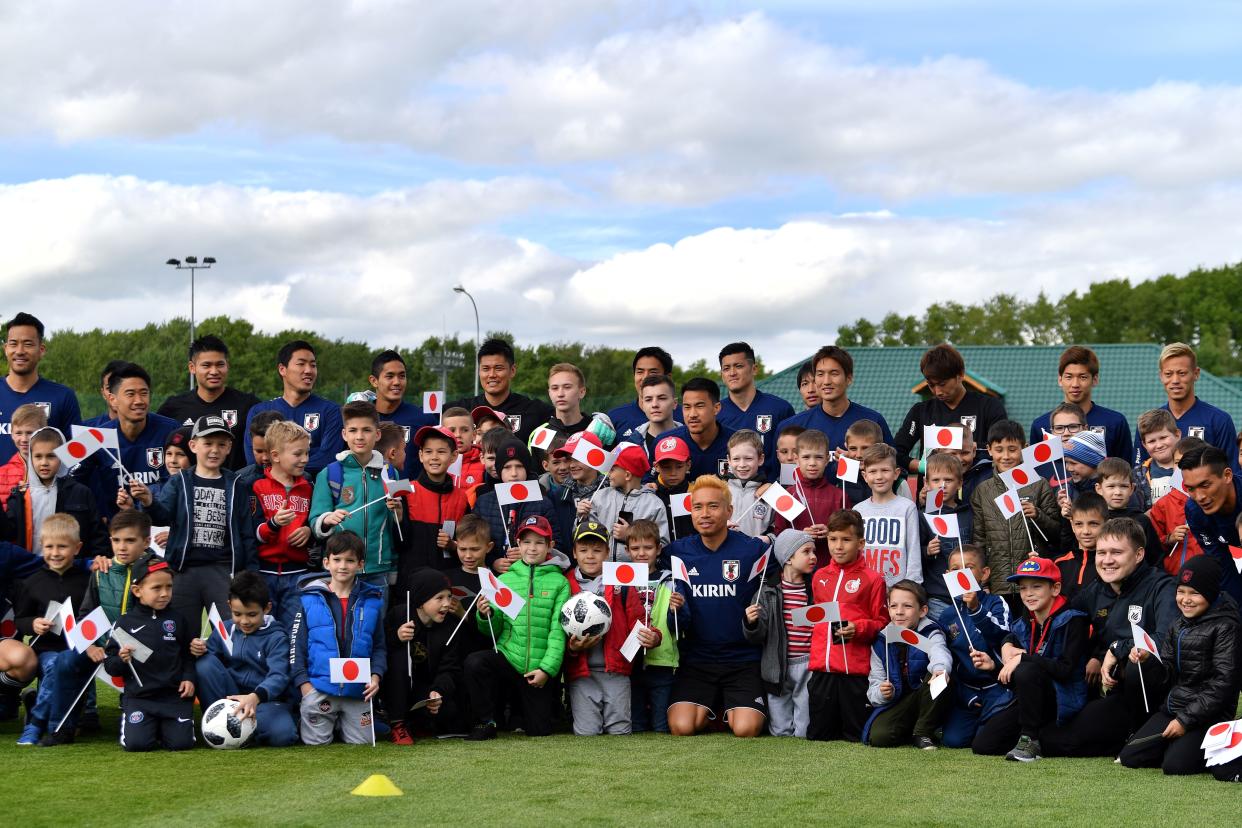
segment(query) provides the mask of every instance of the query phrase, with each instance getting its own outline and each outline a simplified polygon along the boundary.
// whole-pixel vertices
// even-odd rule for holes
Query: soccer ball
[[[612,613],[608,604],[602,597],[590,592],[583,591],[573,596],[564,604],[561,613],[561,625],[567,635],[585,637],[606,634],[610,628],[612,620]]]
[[[225,698],[217,701],[210,705],[202,717],[201,727],[204,741],[213,748],[224,749],[234,749],[247,746],[252,740],[256,729],[256,720],[252,717],[241,719],[236,714],[238,702]]]

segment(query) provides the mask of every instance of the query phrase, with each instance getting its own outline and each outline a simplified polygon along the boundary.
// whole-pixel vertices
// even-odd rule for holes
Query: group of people
[[[1133,441],[1124,416],[1092,402],[1101,367],[1091,349],[1067,347],[1057,371],[1062,400],[1028,429],[1007,417],[1002,400],[967,388],[962,354],[946,343],[929,349],[920,361],[928,392],[893,433],[881,414],[849,400],[854,362],[844,348],[823,346],[800,371],[801,410],[755,387],[755,352],[743,341],[720,349],[721,383],[702,377],[674,385],[670,354],[654,346],[634,354],[635,401],[608,412],[586,413],[587,378],[571,363],[549,369],[547,403],[511,391],[517,367],[508,343],[489,339],[477,351],[482,394],[429,410],[407,401],[405,361],[393,350],[375,356],[366,391],[339,405],[315,395],[316,349],[294,340],[276,355],[283,395],[265,403],[228,385],[228,346],[212,335],[191,343],[188,367],[198,386],[150,412],[150,375],[138,364],[110,361],[100,375],[107,414],[82,424],[74,392],[39,376],[44,326],[24,312],[6,324],[7,377],[0,387],[1,578],[13,628],[0,645],[0,718],[26,714],[19,745],[58,746],[99,727],[93,679],[122,686],[120,743],[130,751],[194,746],[194,709],[228,697],[266,745],[372,743],[378,731],[401,746],[423,733],[487,741],[505,729],[547,736],[566,718],[581,736],[652,731],[688,736],[710,729],[919,749],[964,748],[1026,762],[1046,756],[1113,756],[1124,765],[1242,780],[1242,758],[1206,767],[1202,743],[1209,727],[1236,718],[1241,581],[1232,557],[1242,505],[1237,436],[1229,415],[1195,396],[1196,355],[1183,343],[1164,348],[1158,368],[1168,401],[1140,416]],[[608,620],[583,629],[592,612]]]

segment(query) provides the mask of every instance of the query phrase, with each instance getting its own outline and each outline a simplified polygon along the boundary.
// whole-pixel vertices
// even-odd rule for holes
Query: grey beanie
[[[787,528],[776,538],[773,549],[777,562],[783,567],[797,551],[805,545],[815,541],[806,532],[793,528]]]

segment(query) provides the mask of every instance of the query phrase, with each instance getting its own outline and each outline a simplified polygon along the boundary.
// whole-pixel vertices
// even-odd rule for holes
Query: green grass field
[[[990,824],[1123,826],[1232,822],[1226,810],[1236,790],[1209,777],[1165,779],[1158,771],[1128,771],[1107,760],[1044,760],[1028,766],[956,751],[879,750],[852,745],[769,738],[745,741],[721,734],[685,739],[651,735],[591,739],[562,735],[542,739],[508,736],[486,743],[422,740],[412,747],[336,745],[324,748],[257,749],[229,752],[202,747],[187,753],[124,754],[115,742],[116,700],[109,691],[100,690],[100,710],[106,725],[104,733],[62,748],[17,748],[18,722],[0,723],[3,808],[10,826],[218,824],[243,826],[388,824],[393,822],[490,826],[587,823],[628,825],[774,824],[941,825]],[[386,774],[405,794],[398,798],[368,798],[349,795],[369,774]]]

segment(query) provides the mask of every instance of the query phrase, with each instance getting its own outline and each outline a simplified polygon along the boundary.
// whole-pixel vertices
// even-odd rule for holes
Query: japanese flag
[[[883,629],[886,643],[897,643],[909,645],[927,653],[931,653],[931,643],[929,639],[915,631],[891,623]]]
[[[632,586],[640,584],[646,586],[648,573],[646,566],[632,563],[620,562],[603,562],[603,584],[615,586]]]
[[[531,447],[547,451],[556,435],[555,431],[545,426],[541,426],[536,429],[531,438]]]
[[[498,580],[490,570],[480,569],[479,574],[482,594],[494,605],[510,618],[516,621],[525,605],[525,600],[511,589]]]
[[[366,684],[370,682],[371,668],[369,658],[330,658],[330,681],[334,683],[347,684]]]
[[[1242,756],[1242,733],[1235,722],[1230,729],[1228,740],[1223,742],[1221,746],[1210,751],[1205,751],[1206,766],[1210,767],[1230,762]]]
[[[958,521],[958,516],[954,514],[940,515],[926,515],[925,513],[924,517],[933,531],[938,537],[945,538],[956,538],[960,540],[960,531]]]
[[[118,691],[123,693],[125,688],[125,682],[123,678],[118,676],[113,676],[104,671],[101,664],[94,677],[102,683]]]
[[[54,452],[66,468],[72,468],[83,461],[102,448],[102,443],[88,433],[71,440],[55,448]]]
[[[1208,729],[1201,744],[1202,749],[1209,754],[1229,747],[1233,735],[1237,728],[1239,721],[1228,721],[1215,724]]]
[[[527,481],[519,481],[508,483],[497,483],[494,488],[500,506],[516,503],[531,502],[540,502],[543,498],[542,490],[537,482]]]
[[[672,495],[670,498],[670,505],[672,516],[675,517],[689,515],[692,513],[691,505],[692,497],[688,492],[684,494]]]
[[[82,653],[111,628],[106,613],[102,607],[97,607],[81,621],[71,618],[66,621],[66,637],[69,643],[77,652]],[[76,622],[70,627],[69,620]]]
[[[53,600],[49,602],[48,607],[43,618],[52,624],[50,631],[52,634],[59,635],[63,633],[63,621],[64,605],[60,602]]]
[[[807,508],[779,484],[771,484],[760,499],[769,504],[782,516],[791,523]]]
[[[0,639],[4,639],[15,638],[17,631],[15,621],[15,613],[11,606],[4,616],[0,620]]]
[[[1233,546],[1229,546],[1228,548],[1233,562],[1239,573],[1242,574],[1242,548]]]
[[[613,454],[586,439],[580,439],[574,449],[571,458],[603,474],[607,473],[611,468],[615,458]],[[618,445],[618,449],[627,444],[623,443]]]
[[[648,629],[640,620],[636,620],[628,635],[620,649],[620,652],[627,661],[632,661],[638,652],[642,645],[638,637],[639,633]]]
[[[1046,438],[1042,441],[1029,446],[1022,450],[1023,464],[1035,467],[1049,463],[1064,457],[1062,441],[1057,437]]]
[[[217,608],[213,602],[209,610],[209,622],[214,633],[218,635],[222,641],[228,654],[231,656],[233,652],[233,644],[228,630],[223,621]]]
[[[830,622],[841,622],[839,603],[835,602],[825,602],[795,609],[791,612],[791,621],[794,626],[809,627],[819,623]]]
[[[943,577],[951,599],[968,593],[976,593],[980,591],[980,587],[972,571],[966,568],[944,573]]]
[[[1176,467],[1172,475],[1171,485],[1173,489],[1175,489],[1183,494],[1185,494],[1182,471],[1180,467]]]
[[[944,489],[936,489],[927,493],[924,513],[930,513],[942,511],[946,498],[946,493]]]
[[[1014,491],[1010,490],[995,498],[994,501],[1000,511],[1005,519],[1009,519],[1022,513],[1022,503],[1019,497]]]
[[[463,456],[459,453],[454,461],[447,470],[447,474],[454,478],[455,480],[459,480],[462,474],[463,464]]]
[[[681,558],[677,556],[670,556],[671,565],[671,569],[674,580],[680,580],[688,584],[691,584],[689,572]]]
[[[752,580],[762,574],[767,567],[770,555],[770,550],[764,552],[755,563],[752,568],[747,580]]]
[[[429,391],[423,393],[423,414],[441,414],[445,394],[443,391]]]
[[[60,605],[58,612],[58,617],[53,622],[54,628],[54,632],[67,635],[76,629],[77,624],[72,607],[71,598],[67,597],[64,603]]]
[[[841,456],[836,459],[835,475],[838,479],[846,482],[857,483],[860,471],[860,462],[852,458]]]
[[[793,485],[795,482],[795,472],[797,468],[796,464],[781,463],[780,468],[779,483],[783,485]]]
[[[1157,661],[1161,661],[1158,651],[1158,646],[1152,637],[1138,624],[1132,621],[1131,624],[1132,637],[1134,641],[1134,646],[1141,650],[1146,650],[1156,657]]]
[[[1016,490],[1036,482],[1040,478],[1034,467],[1025,462],[1024,463],[999,475],[1005,484],[1008,490]]]
[[[90,427],[78,425],[71,425],[71,435],[72,439],[84,438],[98,442],[103,448],[119,450],[119,443],[118,432],[116,428],[110,428]]]
[[[381,481],[383,485],[386,496],[390,498],[401,492],[413,492],[411,481],[403,479],[393,479],[389,477],[387,465],[381,473]]]
[[[478,593],[464,586],[456,585],[451,587],[451,592],[452,596],[464,604],[473,599]]]
[[[961,450],[963,445],[963,436],[964,428],[959,427],[933,426],[924,426],[923,441],[924,452],[928,453],[935,449],[948,449]]]

